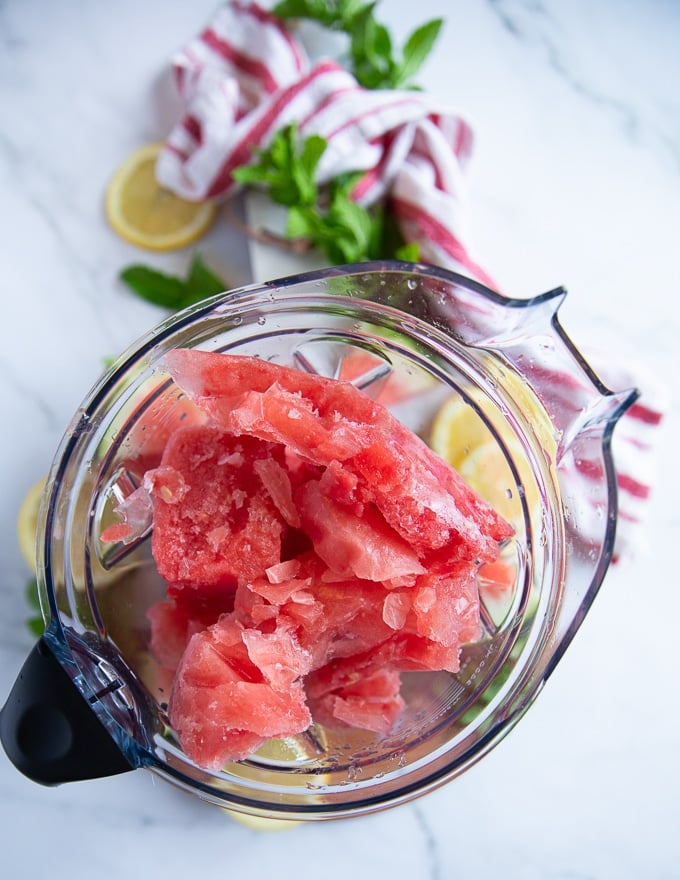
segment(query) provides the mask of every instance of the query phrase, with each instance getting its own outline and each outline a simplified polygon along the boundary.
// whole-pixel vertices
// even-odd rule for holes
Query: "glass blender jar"
[[[0,732],[7,755],[30,778],[49,785],[143,768],[218,806],[256,816],[307,820],[354,816],[405,802],[458,776],[493,748],[521,718],[562,656],[593,601],[611,561],[617,516],[616,477],[610,446],[614,425],[637,396],[634,390],[614,393],[603,386],[560,326],[557,313],[566,292],[560,289],[526,300],[509,299],[452,272],[428,266],[388,261],[333,268],[230,291],[175,315],[138,340],[97,383],[74,416],[52,464],[38,526],[38,581],[46,631],[27,660],[0,716]],[[142,523],[130,544],[104,543],[101,533],[116,520],[116,506],[140,486],[145,470],[156,465],[169,434],[190,412],[191,405],[161,365],[164,354],[179,347],[255,356],[327,376],[339,376],[350,359],[363,365],[352,381],[375,399],[385,401],[396,416],[429,442],[444,406],[455,408],[484,442],[460,450],[463,476],[470,469],[515,529],[500,557],[510,576],[501,589],[480,574],[482,638],[462,649],[460,673],[405,673],[403,679],[404,712],[388,736],[356,730],[332,730],[316,724],[300,736],[271,741],[252,756],[213,773],[196,766],[182,751],[167,716],[168,688],[149,648],[148,608],[165,595],[150,552],[151,520]]]

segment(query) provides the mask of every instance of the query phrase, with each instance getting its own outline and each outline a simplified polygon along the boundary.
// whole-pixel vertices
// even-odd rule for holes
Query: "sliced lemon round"
[[[211,202],[191,202],[183,199],[158,183],[155,171],[156,161],[164,144],[152,143],[137,149],[118,167],[108,185],[105,198],[105,212],[110,225],[126,241],[145,249],[159,251],[173,250],[187,246],[202,236],[214,221],[217,211],[216,205]]]
[[[224,808],[222,809],[227,815],[238,823],[252,830],[261,831],[277,831],[288,830],[304,823],[298,820],[290,820],[257,816],[241,813],[237,811]]]
[[[46,481],[44,478],[35,483],[27,492],[20,506],[17,518],[17,536],[20,549],[23,556],[31,570],[35,571],[36,561],[36,539],[38,515],[40,504]]]
[[[482,418],[470,404],[458,397],[452,397],[440,408],[433,421],[430,434],[430,447],[456,470],[471,487],[505,519],[511,524],[517,524],[522,518],[521,500],[516,477],[502,447]],[[517,438],[509,430],[501,436],[509,456],[513,461],[522,489],[531,505],[535,499],[536,491],[531,489],[534,484],[529,464]]]
[[[448,399],[437,412],[431,426],[430,437],[430,447],[442,458],[459,471],[464,467],[469,456],[481,447],[494,443],[493,435],[480,416],[463,399],[453,396]],[[468,472],[475,469],[467,468]]]

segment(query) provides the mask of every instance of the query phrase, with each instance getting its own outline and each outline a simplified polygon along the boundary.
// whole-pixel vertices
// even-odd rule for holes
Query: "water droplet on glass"
[[[263,326],[265,325],[266,321],[266,320],[265,316],[259,316],[257,320],[258,325]]]
[[[409,278],[406,283],[407,283],[407,287],[411,290],[415,290],[417,288],[418,284],[417,280],[412,278]]]

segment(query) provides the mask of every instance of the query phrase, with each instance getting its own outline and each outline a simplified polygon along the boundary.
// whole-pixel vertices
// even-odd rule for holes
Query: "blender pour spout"
[[[57,660],[45,639],[41,638],[29,654],[0,714],[0,740],[8,756],[18,770],[33,781],[46,785],[110,776],[133,769]]]

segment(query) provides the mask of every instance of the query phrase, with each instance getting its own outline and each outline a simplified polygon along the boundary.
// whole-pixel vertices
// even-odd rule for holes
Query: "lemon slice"
[[[482,419],[471,406],[458,397],[450,397],[438,411],[432,423],[430,435],[430,447],[442,458],[459,471],[466,466],[467,459],[482,447],[494,444],[493,435]],[[468,465],[466,469],[469,476],[476,468]]]
[[[36,538],[38,514],[41,498],[45,487],[46,479],[41,479],[32,486],[25,496],[20,506],[17,518],[17,536],[20,549],[23,556],[31,570],[35,571],[36,561]]]
[[[181,198],[158,183],[155,172],[156,161],[163,145],[159,143],[152,143],[137,149],[116,170],[107,188],[105,200],[105,212],[110,225],[123,239],[142,248],[158,251],[174,250],[186,246],[195,241],[205,233],[215,219],[217,209],[215,204],[210,202],[191,202]]]
[[[521,508],[512,471],[504,454],[490,430],[471,406],[457,398],[450,398],[438,412],[433,423],[430,441],[431,448],[453,467],[473,489],[507,521],[513,524],[521,514]],[[504,438],[512,452],[521,454],[521,450],[512,449],[512,438]]]
[[[303,824],[301,821],[255,816],[224,808],[222,808],[227,815],[238,823],[252,830],[261,831],[277,831],[288,830]]]
[[[458,471],[465,481],[510,524],[516,525],[522,520],[522,508],[516,479],[504,452],[488,426],[473,407],[458,397],[450,397],[436,414],[431,427],[430,446],[437,454]],[[504,433],[501,427],[501,437],[518,473],[519,479],[530,507],[538,500],[534,480],[529,463],[519,441],[509,429]],[[527,414],[532,420],[539,421],[541,417],[540,406],[536,401],[527,401],[524,393],[523,400],[529,407]]]

